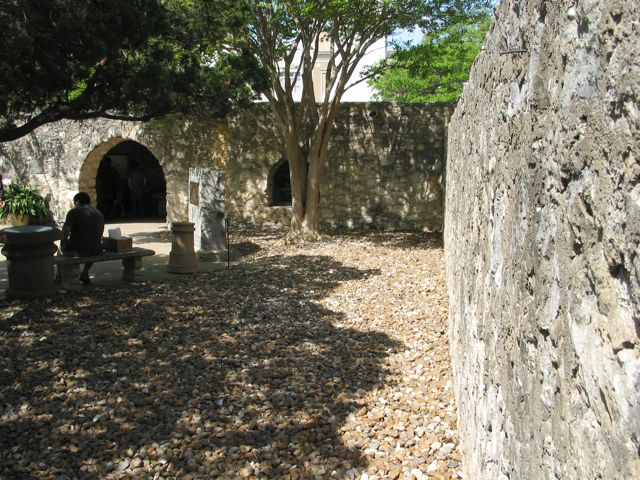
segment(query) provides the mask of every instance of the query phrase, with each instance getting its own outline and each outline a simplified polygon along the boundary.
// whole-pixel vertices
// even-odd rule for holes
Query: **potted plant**
[[[11,183],[5,190],[5,195],[4,200],[0,200],[0,220],[8,222],[14,225],[28,225],[32,219],[34,220],[46,218],[49,214],[49,209],[46,200],[41,196],[36,188],[26,186],[14,183]]]

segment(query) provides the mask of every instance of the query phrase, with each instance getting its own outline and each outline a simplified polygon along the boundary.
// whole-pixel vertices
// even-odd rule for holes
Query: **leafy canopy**
[[[292,192],[292,220],[289,238],[318,238],[319,186],[323,164],[330,159],[327,154],[333,126],[344,93],[355,84],[368,78],[353,78],[360,62],[372,46],[398,29],[418,26],[428,32],[440,31],[446,27],[477,15],[489,6],[490,0],[259,0],[247,3],[248,29],[234,37],[236,43],[254,54],[268,75],[268,85],[263,92],[271,107],[282,156],[289,162]],[[324,81],[323,88],[313,88],[320,81]],[[313,75],[317,66],[320,70],[314,80]]]
[[[468,80],[470,67],[480,50],[491,20],[487,13],[479,17],[457,22],[424,36],[420,44],[404,50],[398,50],[391,60],[387,70],[369,83],[377,90],[377,98],[404,102],[448,102],[457,100],[462,91],[463,84]]]
[[[221,115],[237,104],[245,103],[254,97],[248,86],[260,81],[261,75],[255,58],[241,51],[224,51],[223,44],[230,31],[243,28],[246,12],[235,2],[228,0],[206,1],[170,0],[12,0],[0,2],[0,100],[0,141],[8,141],[26,134],[41,125],[64,118],[75,119],[102,117],[132,120],[146,120],[166,113],[208,110],[212,115]]]
[[[388,36],[398,29],[418,27],[429,33],[440,34],[447,27],[475,19],[489,8],[491,0],[362,0],[355,2],[348,0],[312,0],[282,1],[268,0],[256,2],[248,8],[250,16],[246,46],[258,56],[266,70],[270,71],[272,84],[269,92],[280,104],[284,101],[294,83],[302,84],[302,88],[312,91],[304,76],[318,61],[318,40],[325,39],[331,41],[332,49],[326,76],[327,92],[340,95],[339,85],[345,80],[349,80],[368,48],[378,40]],[[275,81],[282,79],[291,79],[291,85],[283,84],[284,92],[279,92]],[[325,98],[313,99],[322,102]]]

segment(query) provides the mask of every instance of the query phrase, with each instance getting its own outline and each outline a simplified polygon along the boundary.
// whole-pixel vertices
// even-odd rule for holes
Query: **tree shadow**
[[[133,239],[134,243],[151,243],[155,242],[160,243],[171,243],[172,239],[172,235],[171,230],[165,229],[157,231],[151,232],[132,233],[128,235]]]
[[[0,393],[3,403],[0,412],[0,474],[10,478],[41,478],[46,473],[99,479],[112,469],[134,468],[137,455],[149,462],[136,468],[146,468],[150,479],[156,472],[181,477],[191,473],[232,478],[241,476],[279,478],[286,475],[312,478],[367,465],[360,451],[342,443],[340,430],[350,412],[361,407],[358,400],[368,391],[386,384],[385,357],[401,345],[384,334],[341,327],[342,315],[319,305],[319,301],[342,282],[380,273],[347,267],[328,257],[299,255],[291,257],[275,256],[220,272],[196,274],[187,282],[146,283],[132,287],[105,288],[38,301],[6,304],[0,311]]]
[[[369,242],[384,247],[388,247],[396,249],[412,249],[416,248],[439,249],[443,249],[443,235],[440,231],[435,233],[429,232],[371,230],[353,229],[349,230],[343,229],[337,229],[330,233],[329,239],[333,238],[337,239],[342,238],[357,240],[365,239]]]
[[[259,244],[252,242],[248,241],[239,242],[234,244],[233,246],[242,256],[246,256],[251,255],[258,252],[262,250]]]

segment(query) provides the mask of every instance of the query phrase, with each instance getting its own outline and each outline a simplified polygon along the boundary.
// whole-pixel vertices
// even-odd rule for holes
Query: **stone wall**
[[[167,185],[167,220],[186,220],[188,201],[188,167],[216,167],[226,171],[226,212],[232,221],[289,223],[290,207],[272,206],[270,178],[274,166],[282,159],[276,144],[270,112],[266,105],[256,105],[253,109],[223,121],[173,116],[147,123],[108,121],[103,119],[80,122],[65,121],[39,128],[36,132],[16,142],[0,144],[0,172],[7,178],[30,182],[51,196],[54,213],[59,220],[71,205],[71,197],[79,190],[87,191],[95,199],[95,173],[101,159],[111,148],[126,140],[132,140],[146,146],[161,164]],[[321,201],[321,224],[326,229],[356,227],[440,231],[443,224],[443,164],[447,121],[452,111],[451,105],[399,105],[373,103],[369,104],[343,104],[322,176]]]
[[[34,133],[14,142],[0,144],[0,171],[5,178],[39,187],[42,193],[51,197],[51,207],[57,220],[63,220],[67,210],[73,206],[72,197],[79,191],[87,191],[95,202],[95,175],[101,159],[109,150],[125,140],[131,140],[146,146],[160,163],[167,183],[167,211],[169,220],[187,220],[188,190],[188,169],[192,166],[212,166],[220,152],[224,152],[224,144],[214,151],[211,147],[213,139],[218,139],[217,125],[209,121],[176,117],[168,117],[162,120],[146,123],[112,121],[102,119],[79,122],[75,121],[62,121],[39,128]]]
[[[329,152],[329,162],[336,162],[326,169],[321,190],[322,222],[332,226],[374,226],[379,225],[395,229],[421,229],[441,232],[444,220],[442,207],[444,198],[443,177],[446,137],[446,123],[453,110],[450,105],[408,105],[372,104],[363,109],[359,104],[345,104],[343,108],[343,114],[338,120],[332,146]]]
[[[343,103],[334,131],[321,181],[321,224],[326,228],[376,228],[441,231],[443,223],[443,173],[446,137],[446,126],[453,109],[451,105],[395,105],[387,103]],[[256,109],[231,119],[228,126],[229,150],[229,162],[216,164],[227,171],[227,209],[233,217],[257,223],[290,221],[290,207],[271,206],[271,186],[269,180],[274,168],[282,158],[275,144],[272,122],[268,109]]]
[[[450,338],[466,479],[607,479],[640,478],[640,255],[640,131],[640,65],[640,4],[626,0],[502,0],[483,49],[449,126],[445,238],[450,304]]]

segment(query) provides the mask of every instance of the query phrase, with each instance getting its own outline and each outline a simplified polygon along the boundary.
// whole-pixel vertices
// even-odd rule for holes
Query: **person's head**
[[[89,205],[90,203],[90,197],[87,193],[83,192],[80,192],[75,195],[73,199],[74,203],[74,205],[80,205],[78,206]]]
[[[111,166],[112,162],[111,158],[109,156],[105,156],[102,161],[105,166]]]

